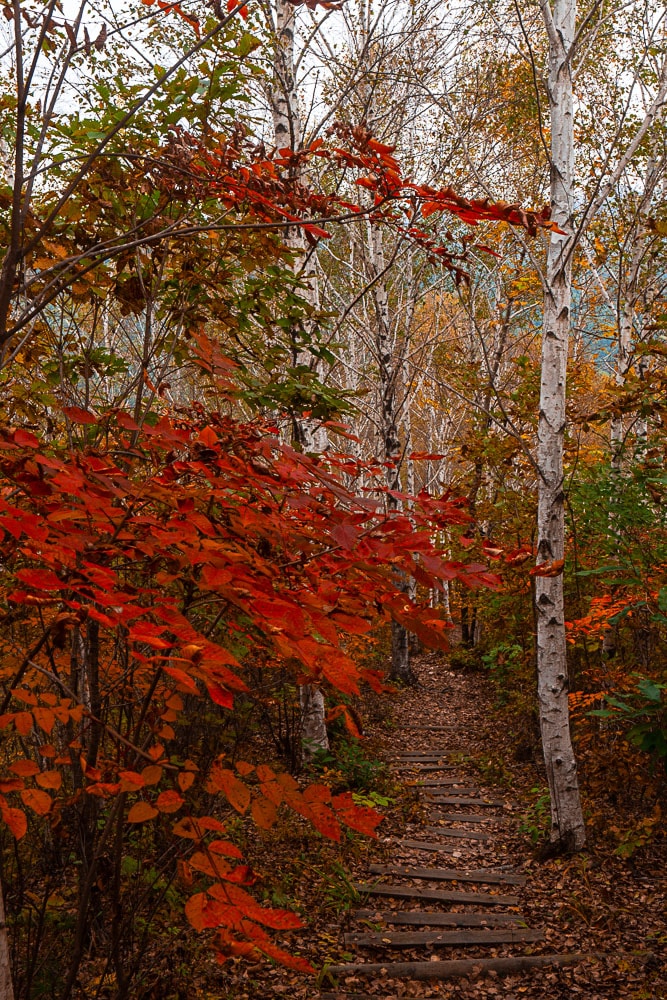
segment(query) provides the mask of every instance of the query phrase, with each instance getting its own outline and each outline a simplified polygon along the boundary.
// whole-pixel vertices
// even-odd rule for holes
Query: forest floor
[[[395,764],[398,752],[427,750],[432,740],[448,746],[458,777],[505,804],[488,846],[449,853],[445,865],[505,869],[527,877],[525,886],[518,890],[521,913],[528,927],[542,929],[545,939],[537,945],[483,950],[485,955],[579,953],[590,957],[569,967],[532,969],[508,976],[490,975],[435,981],[390,980],[386,977],[322,976],[317,984],[290,971],[263,965],[226,964],[217,977],[217,990],[203,995],[230,1000],[256,1000],[290,995],[295,1000],[315,1000],[321,991],[377,997],[443,997],[465,1000],[501,997],[506,1000],[583,997],[592,1000],[667,1000],[667,854],[665,837],[654,836],[628,857],[619,857],[607,832],[614,819],[617,788],[602,796],[596,783],[588,790],[585,769],[581,770],[585,809],[594,819],[587,849],[579,855],[542,860],[535,844],[548,821],[543,771],[530,726],[496,705],[494,692],[484,674],[452,671],[441,655],[428,653],[416,662],[417,684],[394,695],[388,712],[385,698],[366,703],[364,754],[391,763],[382,790],[390,800],[377,842],[351,835],[340,845],[330,844],[297,825],[253,844],[253,856],[266,856],[265,885],[271,885],[270,901],[299,908],[307,926],[285,938],[286,947],[307,957],[318,968],[359,959],[344,942],[344,933],[361,929],[353,920],[354,910],[375,905],[357,894],[354,883],[374,881],[368,870],[371,863],[433,866],[435,859],[397,847],[397,839],[425,835],[419,828],[429,826],[428,809],[415,786],[402,781]],[[423,952],[400,957],[433,960],[460,956],[464,953]],[[451,727],[445,735],[422,731],[427,724]],[[362,961],[382,961],[361,951]]]

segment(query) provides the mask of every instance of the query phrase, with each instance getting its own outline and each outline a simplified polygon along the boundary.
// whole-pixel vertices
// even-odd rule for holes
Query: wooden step
[[[464,905],[518,906],[520,902],[519,896],[477,892],[467,892],[456,890],[437,890],[425,889],[418,886],[383,884],[354,883],[353,886],[361,895],[380,896],[403,899],[415,899],[420,901],[441,902]]]
[[[428,802],[450,805],[474,806],[490,808],[504,807],[505,803],[503,800],[489,800],[481,798],[472,798],[445,796],[441,796],[430,793],[427,797]]]
[[[457,869],[418,868],[411,866],[388,865],[373,864],[368,867],[372,874],[399,876],[434,881],[457,881],[492,884],[526,885],[526,877],[507,872],[482,869],[468,871]]]
[[[425,833],[432,833],[451,838],[473,840],[481,842],[487,842],[492,838],[486,833],[473,830],[462,830],[445,827],[421,827],[421,830]]]
[[[333,976],[365,976],[391,979],[408,978],[419,980],[440,979],[485,975],[492,972],[503,974],[511,974],[531,969],[576,964],[585,960],[588,955],[571,953],[522,956],[515,956],[504,958],[486,958],[433,961],[371,963],[351,963],[329,966],[326,971]],[[343,998],[346,994],[329,994]]]
[[[353,915],[354,918],[395,925],[434,926],[477,927],[518,924],[524,922],[519,914],[503,913],[492,911],[486,913],[464,912],[440,912],[397,910],[381,910],[364,909],[356,911]]]
[[[407,849],[451,854],[458,849],[450,844],[412,840],[396,838],[391,842]]]
[[[506,816],[497,816],[469,813],[442,813],[436,817],[430,817],[452,822],[467,823],[505,823]]]
[[[469,797],[468,801],[474,801],[483,794],[476,787],[451,787],[450,783],[444,791],[444,786],[437,782],[430,786],[419,783],[406,783],[407,787],[426,788],[425,799],[429,802],[436,802],[443,801],[442,796],[448,797],[452,796]],[[437,788],[443,787],[443,792],[433,791],[430,788]]]
[[[447,764],[425,764],[405,762],[399,764],[399,771],[415,770],[420,774],[440,772],[448,773],[458,770],[453,765]]]
[[[460,845],[444,844],[441,842],[433,842],[405,839],[397,839],[394,842],[408,849],[418,850],[428,852],[446,853],[450,854],[459,850],[464,846],[470,845]]]
[[[430,946],[431,947],[484,946],[493,946],[501,944],[525,944],[544,940],[545,935],[541,930],[522,929],[479,930],[388,932],[353,932],[344,935],[345,946],[355,946],[374,949]]]
[[[446,760],[446,758],[452,755],[456,751],[448,750],[441,750],[443,751],[424,753],[408,753],[398,754],[395,759],[400,762],[411,764],[428,764],[439,763]]]
[[[408,787],[431,788],[458,786],[465,786],[467,779],[451,777],[449,778],[444,778],[421,780],[420,778],[404,780],[403,784]],[[476,788],[471,790],[471,794],[479,794]]]

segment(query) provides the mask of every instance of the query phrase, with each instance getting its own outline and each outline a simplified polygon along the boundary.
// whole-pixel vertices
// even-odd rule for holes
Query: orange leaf
[[[274,945],[267,942],[262,942],[256,946],[266,955],[283,966],[299,973],[308,974],[313,974],[315,971],[311,964],[305,959],[299,956],[293,955],[286,952]]]
[[[0,780],[0,796],[10,792],[20,790],[25,787],[25,783],[23,779],[19,778],[9,778],[11,779]]]
[[[9,766],[9,770],[22,777],[27,777],[35,775],[39,772],[39,766],[32,761],[28,760],[21,760],[13,763]]]
[[[237,846],[228,841],[218,840],[214,840],[208,844],[208,850],[215,854],[238,859],[242,858],[242,853]]]
[[[195,779],[195,775],[191,772],[180,772],[177,777],[177,781],[180,789],[184,792],[190,788]]]
[[[37,705],[37,698],[34,692],[21,688],[16,688],[11,691],[14,698],[26,704],[33,706]]]
[[[32,809],[38,815],[45,815],[50,811],[52,804],[52,799],[47,793],[38,789],[26,789],[19,793],[25,805]]]
[[[60,772],[56,770],[49,770],[51,771],[46,771],[36,776],[36,783],[43,788],[57,790],[62,786],[62,776]]]
[[[205,893],[198,893],[188,899],[185,906],[185,914],[192,927],[196,930],[200,931],[204,930],[205,925],[204,920],[204,913],[207,897]]]
[[[195,819],[188,817],[184,817],[173,826],[172,831],[176,835],[188,839],[199,840],[203,837],[205,832]]]
[[[309,803],[314,803],[316,802],[326,804],[331,803],[331,790],[328,786],[319,784],[314,784],[307,787],[304,791],[303,796],[305,801]]]
[[[197,440],[209,447],[214,446],[218,441],[218,436],[210,426],[206,426],[199,434]]]
[[[149,765],[142,770],[141,775],[143,782],[146,786],[157,784],[161,780],[163,773],[163,768],[158,765]]]
[[[194,840],[201,840],[207,830],[212,830],[217,832],[224,833],[225,829],[224,824],[212,817],[203,816],[205,817],[185,817],[180,820],[173,826],[172,830],[175,835]]]
[[[190,694],[199,695],[200,693],[193,679],[181,669],[169,666],[163,666],[164,672],[171,676],[178,684],[180,688]]]
[[[171,813],[176,811],[181,808],[185,800],[174,790],[167,790],[159,794],[156,804],[159,811],[165,813]]]
[[[19,429],[14,432],[13,439],[16,444],[22,447],[39,448],[39,440],[31,433],[22,429]]]
[[[235,764],[238,773],[243,777],[245,777],[252,773],[255,770],[254,766],[245,761],[239,761]]]
[[[329,806],[321,802],[309,803],[308,813],[308,817],[320,834],[332,840],[338,842],[341,836],[340,825],[337,818],[332,811]]]
[[[351,793],[347,792],[334,797],[332,801],[333,806],[339,818],[350,828],[370,836],[376,836],[375,831],[376,826],[384,819],[381,814],[375,810],[355,804]]]
[[[63,408],[63,413],[71,420],[76,423],[89,424],[98,424],[98,418],[89,411],[76,406],[68,406]]]
[[[242,814],[246,812],[251,800],[251,794],[246,785],[237,778],[231,770],[220,768],[218,764],[214,764],[210,774],[208,786],[210,790],[224,792],[231,806],[237,811]]]
[[[562,573],[564,565],[564,559],[549,561],[543,562],[537,565],[530,571],[530,575],[542,577],[556,577]]]
[[[151,820],[158,815],[158,811],[150,802],[142,801],[134,804],[130,810],[127,817],[127,821],[131,823],[141,823]]]
[[[210,697],[216,704],[229,709],[233,708],[234,699],[233,694],[218,684],[206,685]]]
[[[33,727],[33,718],[31,713],[27,712],[19,712],[14,717],[14,722],[16,730],[21,736],[27,736],[31,731]]]
[[[55,714],[49,709],[45,708],[35,707],[32,713],[37,724],[42,730],[48,734],[51,733],[55,724]]]
[[[277,817],[277,807],[269,800],[263,797],[253,799],[251,806],[251,814],[254,821],[259,828],[267,830],[271,829],[275,822]]]
[[[119,771],[118,776],[120,780],[120,792],[134,792],[144,787],[145,781],[142,775],[130,770]]]
[[[23,811],[16,808],[7,806],[2,804],[2,818],[10,830],[14,837],[18,840],[24,836],[27,830],[27,820]]]
[[[33,588],[40,590],[59,590],[63,588],[63,583],[52,570],[44,569],[19,569],[16,573],[16,577],[23,583]]]

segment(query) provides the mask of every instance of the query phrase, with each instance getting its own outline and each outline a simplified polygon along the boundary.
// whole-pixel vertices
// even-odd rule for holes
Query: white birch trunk
[[[9,942],[6,921],[2,886],[0,884],[0,1000],[14,1000],[14,995],[11,972]]]
[[[287,0],[275,0],[275,31],[273,77],[268,93],[273,121],[276,147],[298,151],[302,145],[302,128],[296,83],[294,40],[295,24],[295,6]],[[319,291],[315,256],[298,227],[289,227],[286,241],[296,254],[295,271],[307,286],[301,293],[314,310],[319,309]],[[326,430],[318,426],[317,422],[303,418],[296,421],[295,436],[304,451],[322,453],[329,444]],[[308,350],[299,350],[295,337],[294,364],[310,366],[312,357]],[[316,364],[315,370],[320,378],[323,374],[320,364]]]
[[[551,234],[548,252],[544,298],[540,408],[538,430],[538,563],[564,559],[564,510],[563,451],[566,420],[566,374],[570,323],[571,291],[574,146],[574,116],[572,66],[577,0],[555,0],[552,8],[548,0],[540,0],[549,42],[548,92],[551,117],[551,211],[553,221],[569,235]],[[556,847],[577,851],[585,845],[585,829],[581,807],[576,764],[570,736],[563,588],[563,571],[552,577],[537,576],[535,589],[537,638],[538,693],[543,750],[551,798],[551,841]]]
[[[410,457],[413,450],[412,430],[410,406],[407,404],[404,428],[406,443],[406,491],[411,497],[416,495],[415,463]],[[418,636],[410,632],[409,641],[409,655],[416,656],[420,654],[420,644]],[[408,580],[407,589],[408,596],[414,604],[417,599],[417,580],[411,575]],[[408,501],[409,508],[413,510],[414,506],[412,501]],[[418,553],[413,558],[418,559]]]
[[[312,757],[318,750],[329,750],[329,743],[325,720],[325,701],[323,693],[319,687],[313,684],[299,686],[299,697],[301,713],[301,730],[302,748],[304,755],[308,758]]]
[[[381,416],[384,457],[386,465],[386,483],[389,490],[400,491],[401,444],[398,429],[398,369],[395,361],[391,333],[388,293],[384,278],[385,262],[381,230],[369,221],[367,225],[369,259],[371,275],[374,280],[373,291],[376,326],[376,345],[379,371]],[[391,657],[391,678],[408,684],[412,681],[409,634],[405,628],[396,622],[392,622],[391,631],[392,646]],[[400,501],[394,497],[388,496],[389,509],[399,509]],[[400,583],[401,587],[408,587],[404,578]]]
[[[443,610],[445,619],[449,624],[453,624],[453,620],[451,612],[450,597],[450,580],[444,579],[442,585],[442,598],[441,603]]]
[[[275,38],[273,78],[269,91],[269,99],[274,126],[275,144],[279,148],[301,149],[302,131],[296,84],[294,47],[295,7],[287,0],[275,0]],[[325,721],[325,701],[323,693],[316,683],[299,686],[299,700],[301,712],[302,755],[309,760],[317,750],[328,750],[330,746]],[[304,296],[315,309],[320,304],[316,270],[307,254],[307,245],[299,228],[289,228],[287,242],[296,253],[295,270],[300,268],[299,260],[306,258],[302,273],[308,286]],[[315,422],[304,418],[296,421],[295,436],[305,452],[322,452],[328,445],[326,432],[316,426]],[[295,345],[294,364],[310,364],[310,354],[306,351],[299,351]]]

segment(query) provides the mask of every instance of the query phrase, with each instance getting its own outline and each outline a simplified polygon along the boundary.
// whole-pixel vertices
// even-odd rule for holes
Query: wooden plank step
[[[406,839],[394,838],[392,842],[404,848],[429,852],[445,853],[450,854],[457,850],[457,847],[450,844],[447,844]]]
[[[541,930],[511,929],[474,930],[389,932],[385,931],[373,933],[367,932],[353,932],[344,935],[345,944],[366,948],[411,947],[429,946],[434,947],[477,946],[492,946],[500,944],[519,944],[532,943],[543,940],[545,936]]]
[[[462,805],[486,807],[503,807],[506,803],[502,800],[488,800],[481,798],[467,798],[429,794],[427,797],[429,802],[451,805]]]
[[[439,764],[447,760],[454,752],[453,750],[441,750],[437,753],[407,753],[397,755],[395,759],[401,764]]]
[[[505,818],[503,815],[501,817],[489,815],[469,813],[442,813],[436,817],[430,817],[452,822],[467,823],[493,823],[504,822]]]
[[[440,772],[447,773],[454,773],[457,769],[454,765],[446,764],[422,764],[418,762],[413,763],[407,762],[399,763],[399,771],[416,771],[420,774]]]
[[[395,925],[435,926],[476,927],[510,925],[524,922],[519,914],[503,913],[492,911],[486,913],[464,912],[440,912],[397,910],[382,910],[363,909],[357,911],[353,914],[354,918]]]
[[[457,881],[492,884],[526,885],[526,877],[507,872],[482,869],[468,871],[457,869],[418,868],[411,866],[370,864],[369,869],[373,874],[400,876],[433,881]]]
[[[437,890],[425,889],[415,885],[411,886],[388,884],[353,883],[353,887],[362,895],[390,897],[400,899],[415,899],[420,901],[441,902],[463,905],[518,906],[520,902],[519,896],[478,892],[466,892],[458,890]]]
[[[351,975],[377,977],[385,977],[389,979],[409,978],[418,980],[441,979],[483,975],[493,972],[503,974],[510,974],[537,968],[578,964],[590,956],[583,954],[571,953],[522,956],[515,956],[504,958],[486,958],[437,961],[371,963],[351,963],[329,966],[326,971],[333,976]],[[346,994],[340,994],[341,999]]]
[[[475,840],[481,842],[487,842],[491,839],[489,834],[474,830],[462,830],[445,827],[435,827],[424,827],[420,829],[426,833],[432,833],[451,838]]]
[[[460,849],[463,845],[459,845],[445,844],[441,842],[434,842],[405,839],[396,839],[394,842],[405,848],[429,852],[445,853],[450,854]]]
[[[425,788],[425,796],[428,802],[437,802],[442,801],[442,796],[447,797],[453,796],[470,797],[469,801],[474,801],[476,797],[480,797],[482,793],[476,787],[452,787],[448,784],[447,789],[440,792],[432,791],[431,788],[443,787],[440,782],[435,782],[432,786],[417,782],[411,783],[406,782],[406,787]]]
[[[411,779],[405,779],[403,782],[407,787],[432,788],[458,786],[464,786],[469,779],[463,779],[459,777],[429,779],[423,780],[419,778]],[[475,788],[472,792],[479,794]]]

